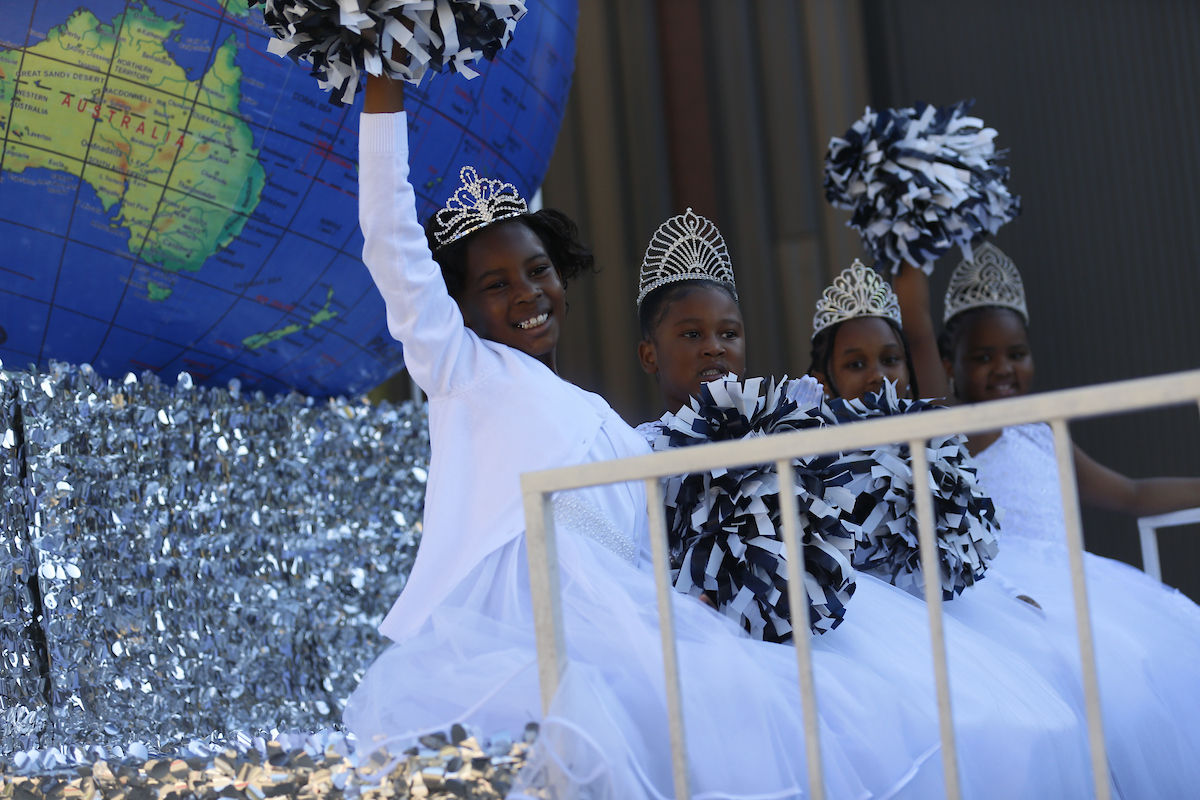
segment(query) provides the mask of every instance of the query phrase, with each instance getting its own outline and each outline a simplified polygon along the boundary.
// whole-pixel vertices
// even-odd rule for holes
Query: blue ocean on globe
[[[387,333],[384,305],[360,259],[362,239],[357,222],[357,129],[362,96],[351,109],[332,106],[305,69],[266,53],[270,33],[246,0],[4,0],[0,23],[0,358],[5,368],[44,367],[51,359],[88,364],[110,377],[150,370],[171,381],[184,370],[198,383],[222,384],[237,378],[244,389],[326,396],[367,391],[403,367],[401,348]],[[511,44],[473,80],[443,74],[407,92],[413,181],[421,220],[439,208],[454,189],[460,167],[474,164],[482,174],[512,182],[528,197],[540,186],[556,141],[570,86],[578,11],[574,0],[532,0]]]

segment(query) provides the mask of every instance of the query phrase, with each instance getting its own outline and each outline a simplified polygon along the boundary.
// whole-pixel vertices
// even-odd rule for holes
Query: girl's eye
[[[728,339],[735,339],[739,337],[738,331],[731,330],[725,331],[722,335]]]
[[[506,285],[503,281],[498,281],[491,284],[486,287],[487,290],[493,290],[502,288]]]
[[[848,370],[858,370],[864,368],[864,362],[860,361],[854,361],[846,364],[845,367]]]
[[[977,363],[988,363],[991,359],[990,355],[977,355],[972,360]]]
[[[548,265],[538,265],[533,268],[531,272],[532,275],[540,275],[552,268]]]
[[[884,364],[888,366],[893,366],[898,363],[899,363],[900,359],[896,356],[885,356],[883,359]]]
[[[685,338],[699,338],[699,332],[692,330],[690,331],[686,331],[681,334]]]

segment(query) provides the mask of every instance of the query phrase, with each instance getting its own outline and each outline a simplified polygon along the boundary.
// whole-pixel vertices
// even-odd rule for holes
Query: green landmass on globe
[[[52,360],[89,364],[106,378],[150,371],[170,381],[185,370],[198,385],[239,385],[268,394],[292,390],[319,397],[367,392],[403,366],[403,350],[388,331],[384,304],[360,258],[362,244],[357,217],[359,108],[332,106],[305,65],[269,53],[272,33],[250,0],[0,0],[0,299],[0,364],[7,368],[46,368]],[[529,12],[503,57],[482,67],[474,80],[447,73],[406,94],[413,180],[419,216],[442,206],[461,167],[468,164],[532,193],[539,186],[554,144],[569,90],[577,9],[574,0],[528,0]]]
[[[2,168],[17,175],[30,168],[46,168],[82,178],[95,190],[106,212],[119,202],[120,214],[113,224],[129,231],[128,250],[168,272],[198,271],[207,259],[236,239],[260,200],[266,173],[253,146],[253,132],[239,117],[241,70],[235,63],[237,38],[231,33],[217,49],[211,68],[197,81],[190,81],[162,43],[181,29],[184,23],[163,19],[144,6],[131,8],[105,26],[87,8],[80,8],[40,42],[24,51],[0,51],[0,123],[11,133]],[[156,283],[146,289],[149,301],[161,301],[170,296],[170,288]],[[246,0],[226,0],[229,12],[246,15]]]

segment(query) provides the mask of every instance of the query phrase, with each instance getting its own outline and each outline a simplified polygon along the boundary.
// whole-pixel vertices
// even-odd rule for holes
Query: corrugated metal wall
[[[661,414],[657,390],[637,365],[636,279],[645,245],[660,222],[692,205],[714,218],[727,240],[737,275],[750,344],[749,371],[755,374],[801,374],[807,369],[813,305],[836,264],[839,270],[860,252],[856,237],[820,197],[820,165],[828,130],[859,114],[869,98],[862,19],[858,2],[767,0],[746,4],[703,0],[618,1],[581,0],[576,78],[565,124],[544,187],[545,201],[575,217],[595,247],[604,271],[571,287],[571,315],[558,361],[565,376],[601,393],[632,423]],[[671,146],[698,145],[688,134],[711,143],[711,163],[672,164]],[[667,97],[671,91],[703,100],[669,120]],[[700,76],[678,75],[679,64],[689,50],[703,53]],[[706,184],[715,188],[715,207],[706,209]],[[690,151],[707,153],[705,142]]]
[[[1200,3],[1091,0],[956,2],[949,0],[868,0],[864,3],[873,103],[895,106],[921,100],[940,104],[976,97],[975,112],[999,131],[998,145],[1010,150],[1011,186],[1023,196],[1023,215],[994,239],[1020,267],[1028,290],[1038,389],[1049,390],[1200,367],[1200,331],[1196,310],[1200,297],[1200,151],[1193,144],[1200,124]],[[1098,461],[1130,475],[1200,474],[1200,419],[1194,407],[1083,423],[1073,427],[1078,444]],[[1180,528],[1161,533],[1164,579],[1200,599],[1200,530]],[[1085,509],[1088,549],[1140,565],[1135,524],[1126,517]],[[951,263],[939,265],[941,290]]]

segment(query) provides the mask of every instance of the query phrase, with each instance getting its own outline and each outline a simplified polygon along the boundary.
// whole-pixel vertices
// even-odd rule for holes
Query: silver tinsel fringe
[[[112,383],[88,368],[53,364],[47,374],[4,372],[0,384],[4,430],[4,526],[0,533],[0,639],[4,662],[0,753],[65,744],[149,741],[155,749],[215,731],[238,729],[316,730],[339,723],[342,705],[383,644],[375,628],[404,585],[418,542],[429,447],[424,409],[335,400],[321,403],[295,395],[267,398],[230,389],[193,388],[186,373],[170,388],[149,374]]]
[[[133,800],[231,797],[254,800],[283,796],[300,800],[384,800],[391,798],[498,800],[506,796],[536,734],[537,725],[529,725],[522,737],[479,738],[457,724],[448,732],[425,736],[413,747],[396,756],[383,751],[369,753],[356,751],[352,739],[329,728],[312,734],[281,734],[277,732],[255,736],[239,732],[228,737],[212,736],[182,744],[166,752],[151,752],[143,743],[135,742],[122,747],[56,748],[18,753],[10,769],[0,771],[0,797],[28,799]]]

